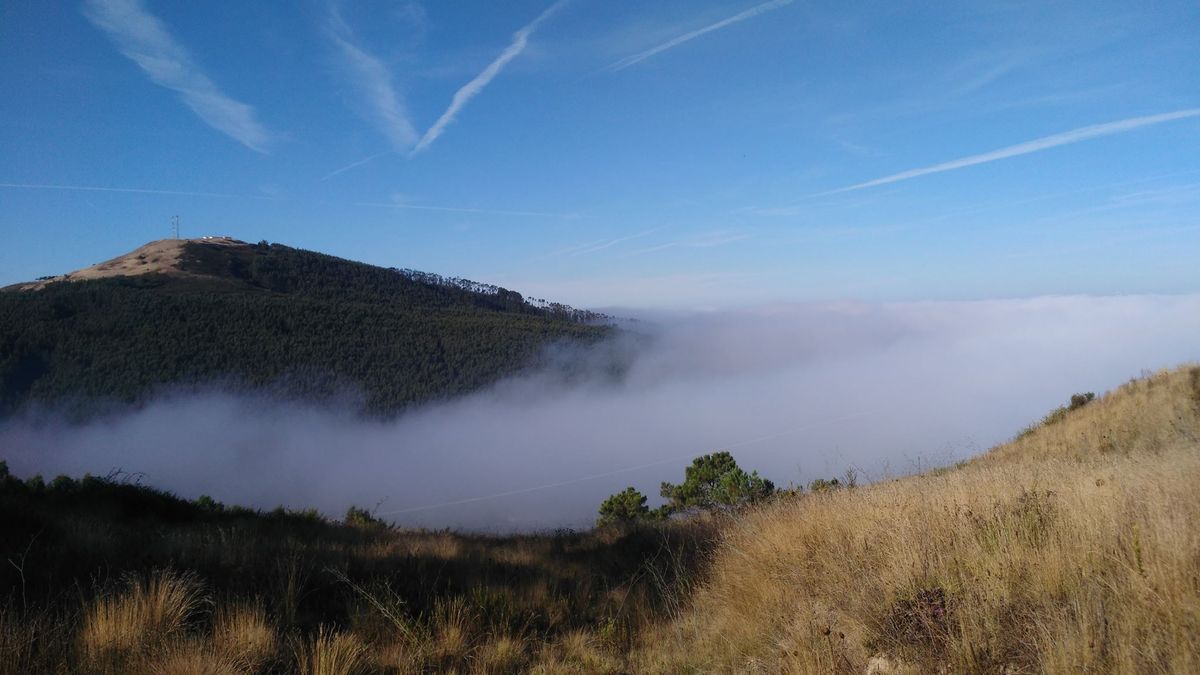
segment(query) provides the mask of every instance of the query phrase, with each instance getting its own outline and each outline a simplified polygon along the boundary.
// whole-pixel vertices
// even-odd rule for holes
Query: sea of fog
[[[656,500],[660,481],[678,481],[692,456],[729,448],[740,464],[784,485],[840,475],[850,466],[870,480],[970,457],[1009,437],[1078,390],[1100,393],[1144,372],[1200,359],[1200,295],[1181,296],[1047,297],[1017,300],[888,304],[784,304],[715,312],[637,313],[629,335],[587,352],[554,355],[587,366],[566,380],[558,372],[530,373],[460,399],[423,406],[390,421],[365,420],[348,409],[323,409],[265,397],[212,393],[169,394],[133,412],[108,416],[77,426],[56,423],[45,411],[0,424],[0,455],[17,475],[106,474],[117,468],[186,497],[208,494],[221,501],[259,507],[316,508],[339,517],[349,504],[364,506],[401,525],[504,531],[588,526],[604,496],[633,485]],[[628,366],[619,379],[605,365],[618,353]]]

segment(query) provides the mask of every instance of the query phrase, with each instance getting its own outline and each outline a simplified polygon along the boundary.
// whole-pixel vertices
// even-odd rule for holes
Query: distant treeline
[[[240,248],[192,242],[187,246],[180,268],[194,276],[147,275],[50,284],[42,290],[0,293],[0,414],[10,414],[28,403],[70,403],[85,411],[95,399],[136,404],[161,385],[221,383],[250,389],[275,388],[279,393],[319,400],[346,391],[361,392],[364,411],[388,414],[416,402],[468,392],[529,365],[546,344],[557,341],[594,342],[611,329],[588,323],[603,317],[560,305],[538,306],[513,291],[420,273],[385,269],[265,242]]]
[[[436,274],[409,269],[388,268],[390,270],[416,282],[446,288],[452,288],[475,294],[480,294],[497,298],[504,306],[513,307],[518,311],[538,310],[545,315],[553,318],[582,323],[607,323],[613,319],[610,315],[588,310],[577,309],[565,304],[549,301],[539,298],[523,298],[520,293],[493,285],[455,277],[445,277]]]

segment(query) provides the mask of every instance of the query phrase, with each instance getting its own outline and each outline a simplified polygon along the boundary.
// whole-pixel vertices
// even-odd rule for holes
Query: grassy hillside
[[[1200,368],[1192,367],[1133,381],[1096,400],[956,468],[781,502],[748,515],[723,532],[714,558],[688,609],[647,635],[634,661],[642,671],[792,672],[803,673],[1047,672],[1200,673]]]
[[[528,301],[516,292],[418,272],[381,268],[278,245],[223,242],[179,242],[175,250],[162,251],[164,242],[149,245],[151,260],[137,252],[64,278],[69,279],[0,293],[0,416],[32,403],[67,404],[86,412],[95,400],[129,404],[143,400],[161,386],[217,383],[232,388],[263,389],[313,400],[350,392],[362,394],[364,410],[390,414],[411,403],[468,392],[529,365],[548,342],[590,342],[602,337],[607,329],[589,323],[599,317],[560,305]],[[129,276],[144,261],[154,273]]]
[[[540,664],[551,672],[619,672],[643,625],[666,613],[683,576],[705,558],[715,530],[712,520],[700,519],[650,528],[504,537],[474,536],[390,528],[355,509],[344,522],[330,522],[315,513],[228,508],[206,499],[191,502],[117,479],[15,479],[0,469],[0,598],[0,673],[220,673],[513,672]]]
[[[783,495],[761,507],[594,532],[494,537],[392,529],[355,510],[339,523],[308,513],[227,508],[204,499],[190,503],[119,479],[0,480],[0,673],[93,672],[99,673],[736,672],[855,673],[1200,673],[1200,382],[1200,366],[1138,379],[1073,411],[1055,412],[1014,441],[958,466],[864,486]]]

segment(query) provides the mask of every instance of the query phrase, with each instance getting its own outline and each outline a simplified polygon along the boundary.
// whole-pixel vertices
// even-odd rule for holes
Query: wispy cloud
[[[632,251],[629,255],[639,255],[664,250],[678,248],[708,248],[720,246],[748,239],[750,235],[744,233],[724,231],[719,231],[702,234],[695,237],[672,241]]]
[[[340,174],[366,164],[378,158],[393,152],[392,150],[387,150],[382,152],[376,153],[343,166],[330,172],[317,181],[322,182]]]
[[[390,203],[384,202],[357,202],[353,205],[358,206],[410,210],[440,211],[447,212],[496,215],[542,217],[572,219],[578,218],[579,214],[574,213],[510,210],[464,207],[413,204],[395,201]]]
[[[677,37],[655,47],[619,60],[604,69],[610,72],[616,72],[632,66],[660,53],[666,51],[703,35],[782,7],[791,4],[794,0],[771,0],[712,24]]]
[[[607,240],[597,240],[595,241],[565,247],[551,251],[532,260],[542,260],[570,254],[604,243]]]
[[[359,90],[380,128],[395,150],[406,150],[418,140],[418,134],[412,123],[401,96],[393,85],[389,71],[379,59],[366,51],[356,43],[353,31],[341,15],[337,5],[330,5],[330,17],[328,23],[328,33],[341,52],[349,73]],[[334,172],[326,178],[374,159],[377,155]]]
[[[499,73],[506,65],[525,50],[530,36],[538,26],[564,5],[566,0],[559,0],[543,12],[531,22],[514,33],[512,41],[507,48],[480,73],[456,92],[448,108],[418,141],[411,154],[416,154],[428,148],[444,131],[446,127],[454,121],[457,115],[466,104],[483,90]]]
[[[1014,157],[1100,137],[1124,133],[1148,126],[1200,116],[1200,107],[1159,114],[1139,117],[1074,129],[1066,132],[1040,138],[988,152],[920,168],[905,171],[869,181],[815,194],[809,196],[822,196],[843,193],[908,180],[922,176],[954,170]]]
[[[564,253],[565,255],[576,256],[598,252],[612,247],[618,244],[648,236],[662,229],[661,227],[656,227],[633,234],[607,240],[597,242],[572,249]]]
[[[176,41],[159,19],[148,12],[139,0],[86,0],[83,11],[88,20],[106,33],[123,55],[135,62],[156,84],[175,91],[189,108],[207,124],[255,151],[266,153],[275,136],[258,122],[254,108],[224,94],[193,60],[185,48]]]
[[[264,199],[275,199],[266,195],[258,195],[191,191],[142,188],[52,184],[0,183],[0,188],[13,189],[74,191],[86,192],[124,193],[158,195],[233,198]]]

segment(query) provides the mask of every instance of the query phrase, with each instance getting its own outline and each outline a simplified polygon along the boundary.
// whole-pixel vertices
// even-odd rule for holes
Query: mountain
[[[378,267],[268,242],[255,244],[221,237],[153,242],[117,258],[78,271],[0,289],[0,415],[8,415],[32,404],[53,404],[86,414],[98,404],[137,404],[164,386],[217,384],[243,390],[265,390],[309,400],[325,400],[350,393],[361,397],[361,409],[373,414],[391,414],[417,402],[469,392],[531,365],[549,343],[592,343],[610,332],[605,316],[525,297],[508,289],[411,270]]]

